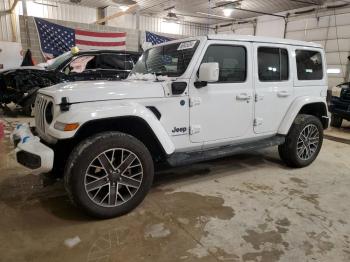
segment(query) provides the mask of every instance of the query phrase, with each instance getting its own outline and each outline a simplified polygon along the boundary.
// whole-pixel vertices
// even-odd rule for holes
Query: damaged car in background
[[[16,108],[26,115],[32,115],[32,110],[37,91],[42,88],[54,85],[63,82],[78,81],[101,80],[118,80],[125,79],[129,74],[141,54],[134,52],[121,51],[93,50],[95,51],[67,52],[47,63],[36,66],[32,66],[20,67],[13,69],[4,70],[0,71],[0,104],[6,113],[11,111],[7,105],[11,103],[16,104]]]

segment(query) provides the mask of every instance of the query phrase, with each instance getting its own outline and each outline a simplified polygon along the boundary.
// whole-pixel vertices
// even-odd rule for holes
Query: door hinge
[[[263,118],[255,118],[253,124],[253,126],[259,126],[263,124]]]
[[[261,100],[263,100],[263,96],[261,95],[255,94],[254,97],[255,102],[257,102]]]
[[[190,135],[191,135],[195,134],[200,133],[201,127],[200,125],[194,125],[190,127]]]
[[[193,97],[191,98],[190,99],[190,107],[193,107],[201,104],[201,98],[199,97]]]

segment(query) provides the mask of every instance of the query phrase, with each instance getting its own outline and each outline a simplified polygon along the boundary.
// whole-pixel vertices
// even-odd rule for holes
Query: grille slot
[[[45,96],[39,94],[36,99],[35,106],[35,111],[34,109],[35,115],[35,121],[36,127],[39,132],[45,133],[45,110],[47,105],[49,101]]]

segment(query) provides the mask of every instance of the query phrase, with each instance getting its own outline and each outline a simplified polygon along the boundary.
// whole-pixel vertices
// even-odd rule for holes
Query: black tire
[[[278,147],[280,158],[285,162],[287,166],[301,168],[309,165],[315,160],[319,153],[322,146],[323,140],[323,127],[321,121],[316,117],[311,115],[299,114],[296,118],[287,135],[285,143]],[[318,132],[318,139],[314,139],[314,141],[318,141],[317,147],[312,144],[313,151],[309,158],[299,156],[298,151],[298,140],[300,144],[299,138],[302,132],[307,126],[309,127],[311,126],[316,128]],[[303,140],[302,145],[306,146],[306,144],[309,145],[310,141],[305,141],[305,145]],[[312,152],[310,150],[305,153]]]
[[[129,212],[138,206],[144,199],[151,187],[153,181],[154,171],[153,161],[150,153],[143,143],[138,140],[134,137],[120,132],[103,132],[88,138],[77,145],[70,155],[66,164],[64,175],[65,187],[71,200],[79,207],[92,216],[99,218],[109,218],[123,215]],[[105,206],[112,203],[109,202],[105,205],[95,203],[90,194],[91,191],[88,192],[85,174],[90,172],[91,165],[96,159],[100,159],[101,154],[110,150],[119,150],[124,148],[127,152],[131,152],[140,165],[141,170],[143,173],[137,189],[134,195],[124,203],[114,206]],[[99,168],[100,171],[104,177],[109,176],[106,179],[111,179],[106,186],[109,192],[107,201],[109,201],[112,185],[112,178],[108,175],[116,175]],[[116,199],[114,204],[117,204],[120,185],[113,176],[113,185],[116,184]],[[124,176],[121,173],[119,183],[123,183]],[[116,165],[113,159],[114,154],[109,160],[113,161],[112,166]],[[119,171],[119,169],[114,169],[122,173],[130,169],[124,169],[124,171]],[[120,164],[124,161],[122,155]],[[127,167],[131,166],[132,161]],[[101,161],[101,166],[104,166]]]
[[[343,119],[339,116],[335,114],[332,114],[331,116],[331,120],[330,124],[332,127],[339,128],[341,127]]]

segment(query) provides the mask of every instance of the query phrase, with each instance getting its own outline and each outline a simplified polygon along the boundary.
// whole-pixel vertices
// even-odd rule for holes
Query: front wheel
[[[65,170],[65,187],[72,201],[88,213],[93,216],[100,218],[107,218],[119,216],[129,212],[140,204],[148,192],[152,184],[154,172],[153,161],[149,151],[141,142],[134,137],[120,132],[107,132],[98,134],[83,141],[74,149],[69,158]]]
[[[283,161],[289,166],[294,167],[304,167],[310,165],[316,158],[319,153],[322,146],[323,140],[323,129],[322,124],[318,118],[314,116],[310,115],[300,114],[296,118],[287,135],[285,143],[278,147],[280,156]]]

